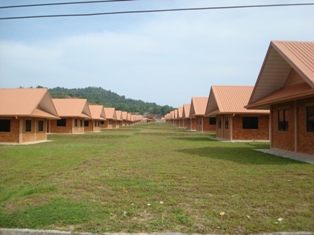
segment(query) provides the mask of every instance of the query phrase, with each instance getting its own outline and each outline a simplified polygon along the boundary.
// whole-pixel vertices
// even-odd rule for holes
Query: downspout
[[[295,152],[298,152],[298,134],[297,136],[298,132],[298,122],[297,107],[297,101],[294,101],[294,127],[295,125],[294,132],[295,137],[294,140],[294,146]]]
[[[23,139],[23,118],[21,119],[20,120],[17,116],[16,119],[19,119],[19,138],[18,143],[22,143]]]
[[[38,120],[36,119],[38,118],[34,118],[34,137],[36,142],[37,140],[37,132],[36,128],[37,124],[36,126]]]
[[[232,142],[233,138],[233,118],[235,115],[234,113],[231,117],[230,124],[230,139]]]
[[[203,133],[203,127],[204,121],[204,117],[201,117],[201,130]]]
[[[223,114],[222,119],[222,138],[224,138],[225,124],[225,117]]]
[[[270,108],[269,123],[269,134],[270,146],[270,150],[272,147],[272,133],[273,135],[272,131],[273,133],[272,126],[272,105]]]

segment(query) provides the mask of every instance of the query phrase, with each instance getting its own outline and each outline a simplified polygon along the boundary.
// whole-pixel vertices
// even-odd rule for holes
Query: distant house
[[[104,111],[106,119],[104,122],[104,123],[101,124],[101,128],[109,129],[113,129],[116,128],[116,119],[115,108],[106,108],[105,106]]]
[[[174,125],[175,123],[175,110],[174,110],[170,112],[169,119],[169,123],[170,123]]]
[[[208,97],[192,97],[191,101],[190,112],[189,116],[191,121],[192,121],[192,125],[190,130],[195,130],[200,132],[207,131],[215,131],[216,129],[216,124],[215,122],[211,122],[211,120],[209,117],[205,117],[206,106],[208,101]]]
[[[175,109],[174,112],[174,124],[178,126],[179,122],[178,113],[178,109]]]
[[[183,107],[178,107],[177,116],[178,114],[177,118],[178,122],[177,124],[179,127],[183,127]]]
[[[132,115],[133,117],[133,123],[135,124],[139,124],[137,123],[143,122],[143,118],[142,115]]]
[[[131,126],[132,124],[132,120],[131,116],[133,116],[129,113],[127,113],[127,126]]]
[[[57,120],[52,120],[50,123],[50,133],[68,133],[75,134],[84,133],[84,120],[91,120],[91,114],[87,100],[88,99],[70,98],[66,98],[62,99],[52,99],[54,105],[61,119]]]
[[[269,109],[271,122],[270,129],[271,134],[270,137],[271,148],[306,154],[314,155],[314,42],[276,41],[272,41],[269,46],[268,50],[251,96],[248,103],[247,108],[252,109]]]
[[[146,121],[147,123],[156,122],[156,119],[153,117],[147,117]]]
[[[100,125],[101,121],[104,121],[105,119],[104,109],[102,105],[89,105],[89,107],[91,115],[91,119],[87,120],[84,120],[84,131],[99,132],[100,132],[101,128]]]
[[[183,107],[182,115],[183,121],[183,127],[187,128],[188,130],[190,125],[190,120],[189,116],[190,112],[190,104],[184,104]]]
[[[128,116],[126,111],[122,111],[122,115],[121,113],[122,119],[122,126],[126,126],[127,124],[127,116]]]
[[[48,89],[42,88],[31,89],[23,88],[17,89],[0,89],[0,143],[33,143],[45,141],[47,140],[47,130],[49,127],[49,121],[52,120],[59,119],[57,111],[51,99]]]
[[[244,107],[247,103],[253,90],[253,86],[212,86],[210,91],[209,100],[206,109],[206,116],[211,117],[216,117],[216,137],[219,138],[231,140],[269,140],[269,111],[265,110],[249,110]]]
[[[123,122],[122,117],[122,111],[118,110],[114,111],[116,112],[116,128],[120,128],[122,125],[122,120]]]

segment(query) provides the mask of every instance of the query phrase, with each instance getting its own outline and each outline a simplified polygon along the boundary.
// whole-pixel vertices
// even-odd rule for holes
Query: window
[[[77,119],[75,119],[75,121],[74,126],[77,127],[78,125]]]
[[[89,126],[89,121],[84,121],[84,126],[87,127]]]
[[[10,119],[1,119],[0,122],[0,132],[10,132]]]
[[[278,113],[278,131],[288,131],[288,110],[279,110]]]
[[[30,120],[26,120],[25,123],[25,131],[27,132],[31,132],[31,127],[32,121]]]
[[[108,122],[110,126],[112,123],[112,121],[110,120]]]
[[[80,125],[82,128],[83,124],[83,120],[80,120]]]
[[[258,129],[258,117],[242,117],[242,128],[245,129]]]
[[[43,120],[39,120],[38,123],[38,131],[43,131],[44,129],[44,121]]]
[[[216,125],[216,117],[210,117],[209,120],[209,125]]]
[[[228,129],[229,127],[229,122],[228,117],[225,117],[225,129]]]
[[[57,120],[57,126],[66,126],[66,119],[59,119],[61,120]]]
[[[100,124],[104,124],[104,121],[100,121]]]
[[[310,106],[306,108],[306,112],[307,126],[307,132],[314,132],[314,106]]]
[[[219,116],[218,121],[218,128],[221,129],[221,118]]]

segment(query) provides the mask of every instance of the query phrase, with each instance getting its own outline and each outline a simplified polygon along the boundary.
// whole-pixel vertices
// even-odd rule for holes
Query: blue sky
[[[208,96],[211,85],[254,85],[261,67],[271,40],[285,40],[314,41],[314,6],[286,7],[178,12],[100,16],[90,17],[54,18],[0,21],[0,88],[21,87],[35,87],[39,85],[51,88],[55,87],[80,88],[91,86],[101,87],[133,99],[138,99],[149,102],[177,107],[190,102],[192,96]],[[282,3],[309,3],[313,1],[286,0],[268,1],[240,0],[136,0],[138,1],[82,5],[11,9],[0,9],[0,17],[11,16],[118,11],[175,8],[244,5]],[[55,2],[66,2],[66,0],[2,0],[0,6]]]

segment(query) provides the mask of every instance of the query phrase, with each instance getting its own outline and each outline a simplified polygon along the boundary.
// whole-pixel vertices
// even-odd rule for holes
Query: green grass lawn
[[[0,145],[0,227],[12,228],[54,229],[63,230],[93,232],[157,232],[220,233],[239,234],[282,231],[314,231],[314,165],[303,163],[253,151],[256,148],[269,148],[268,143],[226,143],[210,140],[211,134],[190,132],[164,123],[155,123],[79,135],[49,135],[49,139],[54,141],[34,145],[12,146]]]

